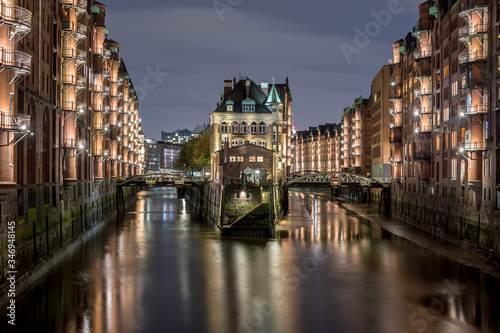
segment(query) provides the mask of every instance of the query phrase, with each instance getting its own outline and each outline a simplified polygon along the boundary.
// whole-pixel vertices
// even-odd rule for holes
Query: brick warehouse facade
[[[500,6],[498,2],[482,0],[426,1],[419,6],[419,19],[416,26],[402,39],[395,42],[392,47],[393,56],[372,81],[371,97],[368,102],[356,103],[343,111],[341,121],[342,129],[337,143],[341,148],[340,155],[330,154],[328,164],[341,166],[330,171],[345,171],[365,174],[366,170],[358,159],[360,146],[370,150],[372,177],[390,180],[391,209],[393,214],[422,227],[466,242],[482,249],[498,251],[500,240],[499,220],[500,200],[500,138],[498,130],[500,103],[500,38]],[[294,137],[295,151],[311,150],[305,146],[312,139],[302,141]],[[362,117],[356,116],[358,103],[362,114],[370,115],[371,126],[365,127]],[[362,126],[361,137],[363,142],[356,142],[358,126]],[[293,170],[302,171],[305,167],[297,163]],[[323,146],[319,143],[315,149],[322,152]],[[331,144],[326,139],[320,140],[326,146]],[[318,171],[329,171],[321,167]],[[371,147],[364,144],[371,141]]]
[[[52,219],[59,221],[59,211],[63,221],[100,205],[115,195],[117,178],[141,173],[144,154],[143,139],[138,112],[139,102],[123,61],[119,56],[119,44],[107,38],[108,31],[105,26],[106,6],[96,1],[79,0],[23,1],[21,7],[11,0],[2,0],[0,15],[0,88],[0,208],[2,239],[6,221],[18,221],[20,233],[31,233],[31,222],[35,223],[37,230],[51,227]],[[47,225],[41,228],[41,221],[47,221]]]

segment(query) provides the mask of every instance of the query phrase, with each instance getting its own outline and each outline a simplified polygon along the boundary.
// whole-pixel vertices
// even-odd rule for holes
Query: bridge
[[[161,172],[151,172],[146,174],[140,175],[132,176],[120,181],[116,184],[119,186],[152,186],[156,187],[171,186],[202,185],[204,181],[204,177],[189,177],[181,176],[176,174]]]
[[[295,178],[287,178],[287,186],[299,186],[303,185],[324,186],[348,186],[371,187],[387,187],[389,183],[381,182],[365,176],[350,173],[340,172],[325,172],[321,173],[314,173]]]

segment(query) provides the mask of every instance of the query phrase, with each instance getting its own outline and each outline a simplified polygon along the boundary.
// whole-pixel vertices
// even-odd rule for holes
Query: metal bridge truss
[[[203,177],[185,177],[174,174],[168,173],[154,172],[141,175],[133,176],[126,179],[118,182],[118,185],[124,186],[125,185],[131,186],[138,185],[147,185],[151,186],[160,185],[164,186],[167,185],[183,185],[186,183],[198,183],[203,182]]]
[[[295,184],[297,185],[302,184],[326,185],[333,186],[344,186],[353,185],[365,187],[384,187],[388,185],[388,184],[380,182],[371,178],[355,174],[350,173],[338,172],[326,172],[324,173],[318,173],[306,175],[301,177],[290,180],[287,183],[289,186]]]

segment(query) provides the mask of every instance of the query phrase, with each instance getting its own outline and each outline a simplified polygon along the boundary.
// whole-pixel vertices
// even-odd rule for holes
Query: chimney
[[[251,82],[249,78],[247,78],[246,81],[246,97],[249,98],[249,94],[250,82]]]
[[[268,97],[269,93],[268,81],[261,81],[260,89],[261,87],[261,89]]]
[[[226,95],[231,91],[232,87],[232,80],[224,80],[224,96],[228,96]]]

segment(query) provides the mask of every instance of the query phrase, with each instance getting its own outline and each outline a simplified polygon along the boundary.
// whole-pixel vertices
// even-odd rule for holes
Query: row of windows
[[[263,162],[263,156],[249,156],[249,162]],[[230,162],[244,162],[244,157],[242,156],[230,156]]]
[[[265,134],[268,132],[267,129],[267,125],[263,122],[261,122],[258,126],[256,122],[252,122],[250,126],[250,130],[251,134]],[[231,133],[238,134],[247,134],[248,127],[246,123],[244,121],[240,124],[236,123],[238,122],[233,122],[231,125]],[[220,127],[220,133],[228,133],[229,128],[227,123],[223,122]]]

